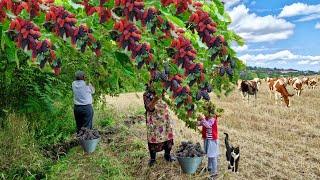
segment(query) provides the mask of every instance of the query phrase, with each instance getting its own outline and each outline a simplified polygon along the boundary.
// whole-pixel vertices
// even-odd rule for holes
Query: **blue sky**
[[[302,70],[309,70],[320,71],[320,0],[305,0],[303,1],[285,0],[223,0],[230,15],[233,21],[229,28],[235,31],[246,40],[246,45],[242,47],[234,46],[240,58],[248,64],[246,65],[263,67],[292,68]]]

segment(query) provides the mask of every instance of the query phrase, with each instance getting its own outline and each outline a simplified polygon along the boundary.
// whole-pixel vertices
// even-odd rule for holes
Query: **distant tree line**
[[[289,77],[304,76],[308,76],[313,75],[320,74],[320,72],[310,71],[301,71],[293,69],[286,69],[270,68],[254,67],[248,66],[246,69],[240,72],[240,78],[243,79],[251,79],[255,78],[278,77]]]

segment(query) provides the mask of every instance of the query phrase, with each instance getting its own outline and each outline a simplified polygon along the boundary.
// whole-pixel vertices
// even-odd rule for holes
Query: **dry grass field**
[[[232,95],[218,99],[213,96],[213,101],[220,107],[224,108],[225,112],[219,121],[220,145],[219,174],[218,179],[320,179],[320,155],[319,151],[320,145],[320,90],[318,86],[315,90],[305,88],[300,97],[295,96],[290,99],[292,103],[290,108],[285,107],[285,105],[275,105],[274,100],[274,95],[270,100],[266,82],[262,82],[256,102],[251,98],[249,103],[243,100],[239,92],[235,91]],[[134,136],[131,140],[145,142],[145,147],[146,153],[143,159],[139,163],[132,167],[133,175],[138,179],[206,179],[209,175],[201,170],[206,164],[206,158],[203,162],[197,173],[192,176],[188,176],[181,173],[178,163],[169,164],[163,161],[162,155],[158,155],[158,163],[152,168],[147,167],[148,156],[146,138],[145,125],[143,122],[133,125],[129,129]],[[143,108],[142,99],[141,94],[129,93],[131,94],[123,94],[115,98],[107,97],[107,102],[120,114],[136,111]],[[229,133],[231,143],[240,146],[241,157],[239,168],[240,172],[236,174],[227,171],[227,167],[225,157],[224,136],[223,132]],[[201,137],[199,133],[185,127],[183,122],[174,118],[175,136],[175,149],[179,145],[182,140],[190,140],[196,142],[202,142]],[[289,93],[294,93],[292,88],[288,87]]]

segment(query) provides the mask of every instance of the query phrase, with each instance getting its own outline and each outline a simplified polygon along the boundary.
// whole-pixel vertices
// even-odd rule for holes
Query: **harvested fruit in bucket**
[[[97,130],[91,129],[86,128],[82,127],[77,135],[77,138],[80,140],[91,140],[100,138],[99,132]]]
[[[177,157],[201,157],[205,155],[205,152],[203,151],[199,142],[195,144],[194,145],[191,141],[185,142],[187,141],[182,141],[180,147],[179,145],[179,149],[176,152]]]

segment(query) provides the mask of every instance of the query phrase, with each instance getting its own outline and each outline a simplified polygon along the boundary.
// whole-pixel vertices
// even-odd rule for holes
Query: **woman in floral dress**
[[[168,106],[163,100],[164,92],[161,97],[156,96],[156,94],[152,89],[151,84],[148,84],[145,92],[143,96],[146,112],[147,137],[148,141],[148,148],[150,153],[150,157],[149,166],[155,165],[156,159],[156,153],[164,150],[165,152],[164,156],[165,160],[171,162],[175,160],[170,154],[173,144],[173,133],[170,116],[169,115]]]

